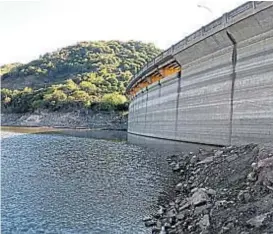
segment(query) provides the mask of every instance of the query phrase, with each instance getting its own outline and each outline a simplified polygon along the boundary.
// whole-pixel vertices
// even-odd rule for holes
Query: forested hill
[[[67,77],[72,78],[80,77],[76,75],[86,76],[91,73],[95,73],[99,76],[111,83],[119,81],[126,83],[131,76],[147,62],[161,51],[152,44],[146,44],[141,42],[135,41],[122,42],[118,41],[92,41],[90,42],[81,42],[75,45],[66,47],[52,53],[47,53],[38,59],[26,64],[11,65],[11,69],[7,69],[6,73],[2,72],[2,87],[15,88],[21,88],[25,87],[25,83],[29,87],[44,87],[45,84],[58,83],[64,81]]]
[[[106,99],[110,99],[115,103],[114,99],[125,100],[122,95],[128,82],[136,71],[160,52],[153,44],[136,41],[129,41],[125,42],[117,41],[92,41],[88,42],[81,42],[77,44],[60,49],[52,53],[46,53],[38,59],[26,64],[11,64],[0,67],[1,83],[2,87],[1,94],[2,108],[7,111],[22,112],[32,111],[39,108],[50,108],[55,110],[75,106],[82,106],[89,108],[101,102]]]

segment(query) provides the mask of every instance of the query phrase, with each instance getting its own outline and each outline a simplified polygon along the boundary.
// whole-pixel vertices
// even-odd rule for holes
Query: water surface
[[[142,148],[122,142],[117,142],[87,138],[82,138],[70,136],[58,135],[52,133],[42,134],[36,133],[43,131],[38,131],[34,134],[27,134],[25,129],[22,133],[18,130],[1,131],[1,176],[2,188],[1,193],[2,233],[101,233],[109,234],[120,233],[136,234],[141,233],[151,233],[144,226],[141,220],[144,216],[152,212],[156,206],[157,197],[171,186],[173,182],[171,170],[166,165],[165,157],[155,152],[150,152]]]

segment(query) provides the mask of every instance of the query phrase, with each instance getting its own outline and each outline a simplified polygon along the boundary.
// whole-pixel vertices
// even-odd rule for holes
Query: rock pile
[[[176,191],[174,199],[167,204],[161,205],[158,212],[150,217],[145,217],[144,221],[146,226],[152,226],[152,233],[168,234],[183,233],[199,233],[203,234],[208,233],[216,233],[223,234],[228,233],[237,234],[248,234],[257,233],[266,234],[273,233],[273,148],[267,147],[260,147],[257,145],[252,144],[244,146],[231,146],[208,151],[201,149],[195,154],[191,152],[187,154],[173,155],[168,158],[169,164],[175,173],[179,175],[180,180],[174,189]]]

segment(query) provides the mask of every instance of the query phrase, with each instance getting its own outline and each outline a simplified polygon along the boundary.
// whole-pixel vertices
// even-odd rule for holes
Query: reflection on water
[[[52,128],[46,127],[15,127],[5,126],[1,126],[1,131],[17,133],[37,133],[50,132],[61,131],[61,129]]]
[[[154,152],[148,152],[141,148],[121,142],[116,142],[86,138],[49,134],[29,134],[9,132],[1,132],[1,149],[2,159],[1,163],[2,189],[2,233],[110,233],[149,233],[141,221],[142,217],[150,213],[154,209],[158,195],[172,185],[171,173],[166,165],[164,158]]]
[[[81,129],[61,128],[39,127],[14,127],[2,126],[0,130],[5,131],[17,133],[41,133],[46,134],[51,133],[64,135],[82,137],[87,138],[104,139],[120,141],[124,141],[127,140],[127,131],[115,130],[91,129]]]

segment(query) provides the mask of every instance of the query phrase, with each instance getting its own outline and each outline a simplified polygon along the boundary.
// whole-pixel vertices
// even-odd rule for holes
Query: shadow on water
[[[168,193],[176,180],[167,165],[166,156],[154,151],[128,144],[124,141],[119,142],[69,136],[41,130],[42,134],[36,130],[31,129],[32,134],[26,134],[26,128],[20,134],[18,128],[15,132],[1,132],[1,152],[2,160],[1,164],[2,188],[2,233],[110,233],[137,233],[151,233],[144,226],[141,219],[155,210],[158,197]]]

